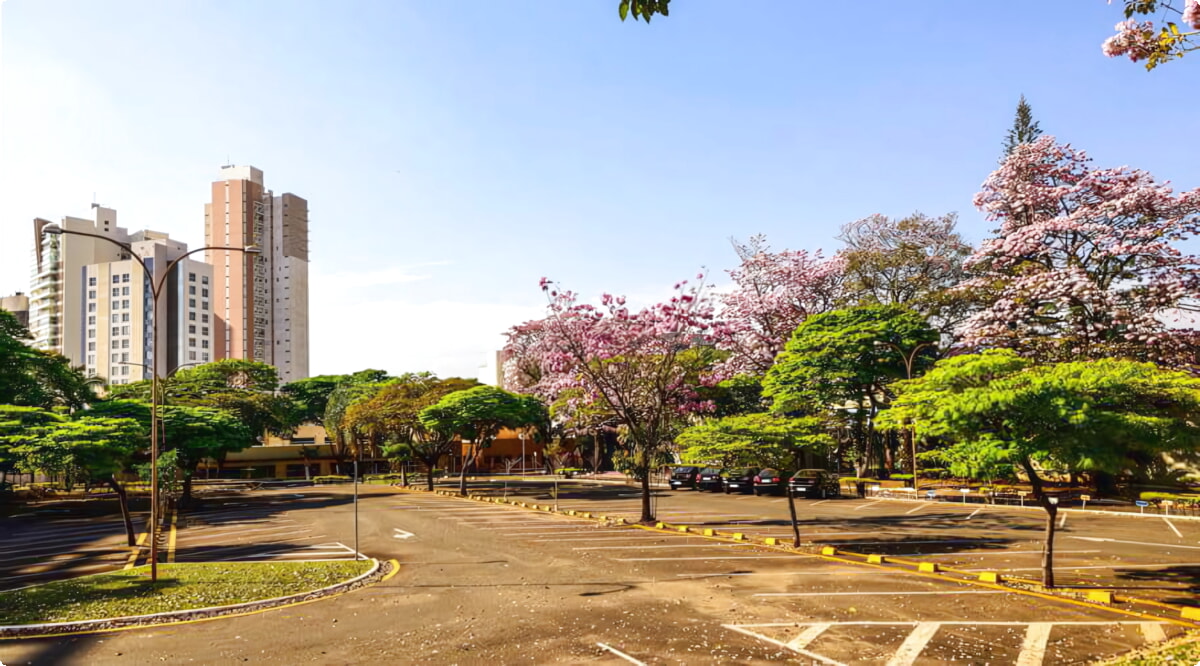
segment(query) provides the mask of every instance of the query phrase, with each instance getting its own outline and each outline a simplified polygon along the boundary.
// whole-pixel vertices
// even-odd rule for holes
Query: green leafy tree
[[[341,383],[379,383],[387,381],[390,376],[383,370],[364,370],[348,375],[324,375],[306,378],[289,383],[281,387],[280,392],[293,400],[292,422],[296,424],[309,423],[324,425],[325,412],[330,395]]]
[[[1042,562],[1044,586],[1054,587],[1053,558],[1056,505],[1045,491],[1042,469],[1121,471],[1137,467],[1137,456],[1168,451],[1194,451],[1200,443],[1200,378],[1181,372],[1163,370],[1152,364],[1113,359],[1038,365],[1010,350],[992,350],[981,353],[944,359],[922,377],[898,384],[894,407],[879,420],[882,428],[895,429],[912,424],[918,435],[942,438],[950,443],[944,454],[954,472],[965,476],[1006,463],[1023,471],[1047,517]]]
[[[636,19],[641,19],[649,23],[654,15],[659,14],[663,16],[668,16],[668,7],[671,0],[620,0],[618,9],[620,18],[623,22],[630,14]]]
[[[825,454],[834,443],[822,419],[814,416],[789,417],[765,413],[753,413],[719,418],[686,428],[676,439],[684,461],[698,463],[714,462],[726,467],[760,466],[781,469],[796,469],[801,466],[802,453],[807,451]]]
[[[546,419],[546,408],[541,401],[532,396],[514,394],[492,386],[479,386],[470,389],[449,394],[433,405],[422,410],[419,415],[420,421],[427,429],[453,432],[469,442],[468,451],[464,458],[459,480],[459,493],[465,495],[467,491],[466,472],[476,461],[481,453],[489,447],[502,429],[534,426]]]
[[[81,370],[71,366],[69,360],[60,355],[35,349],[27,343],[32,338],[27,331],[10,312],[0,309],[0,404],[5,404],[44,407],[62,406],[76,411],[97,398],[93,391],[98,382],[84,376]]]
[[[117,475],[128,468],[135,453],[146,445],[146,431],[136,419],[77,414],[73,417],[45,412],[18,412],[9,407],[0,418],[0,432],[9,432],[8,436],[0,434],[0,438],[19,443],[11,449],[22,468],[60,477],[67,488],[79,483],[90,489],[96,483],[106,483],[117,495],[130,547],[136,543],[128,506],[126,491]]]
[[[938,334],[917,314],[898,305],[858,307],[811,316],[798,327],[764,380],[764,395],[773,400],[772,411],[776,413],[828,414],[845,423],[861,458],[860,467],[869,468],[873,461],[886,462],[891,450],[883,446],[883,455],[874,456],[877,440],[874,430],[875,417],[890,403],[892,383],[907,376],[905,354],[912,354],[914,374],[931,365]]]
[[[1021,95],[1017,106],[1013,125],[1006,134],[1003,153],[1000,159],[1001,164],[1010,156],[1017,146],[1032,142],[1042,134],[1039,123],[1033,119],[1032,110],[1025,97]]]

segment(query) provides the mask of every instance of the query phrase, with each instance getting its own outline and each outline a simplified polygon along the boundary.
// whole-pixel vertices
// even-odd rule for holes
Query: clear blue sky
[[[1026,94],[1044,130],[1088,150],[1100,165],[1134,164],[1183,189],[1200,186],[1200,164],[1194,147],[1200,54],[1152,71],[1099,53],[1122,11],[1102,0],[915,3],[675,0],[671,15],[648,24],[618,21],[615,0],[311,1],[6,0],[0,11],[0,293],[28,288],[32,217],[88,216],[92,200],[117,208],[122,226],[163,230],[195,245],[203,238],[203,204],[221,163],[253,164],[265,171],[268,187],[310,199],[313,372],[350,372],[365,366],[471,375],[508,325],[537,314],[544,303],[536,281],[545,274],[591,297],[604,290],[649,299],[706,265],[718,279],[735,262],[728,240],[765,232],[775,248],[834,248],[838,226],[866,215],[959,212],[964,234],[978,241],[990,227],[971,206],[972,195],[994,167],[1019,94]]]

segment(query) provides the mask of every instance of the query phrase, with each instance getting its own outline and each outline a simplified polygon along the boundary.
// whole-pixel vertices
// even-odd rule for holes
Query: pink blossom
[[[1157,43],[1153,22],[1148,21],[1140,22],[1131,19],[1116,24],[1115,29],[1118,33],[1105,40],[1102,46],[1102,50],[1109,58],[1127,54],[1132,61],[1136,62],[1149,57]]]
[[[1194,29],[1200,30],[1200,0],[1186,0],[1182,16],[1182,20],[1190,25]]]

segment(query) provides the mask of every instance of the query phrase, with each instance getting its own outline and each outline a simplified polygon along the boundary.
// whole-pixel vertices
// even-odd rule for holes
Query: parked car
[[[697,483],[697,490],[719,492],[723,489],[723,482],[722,475],[724,471],[722,468],[710,467],[706,467],[701,470],[699,479]]]
[[[729,470],[723,475],[723,484],[725,493],[748,493],[753,491],[755,476],[759,473],[759,468],[738,468]]]
[[[836,497],[840,496],[840,485],[837,475],[826,470],[816,469],[803,469],[793,474],[789,482],[792,493],[796,496],[811,498],[824,498]]]
[[[678,490],[684,488],[696,488],[699,479],[701,468],[694,466],[682,466],[673,468],[670,478],[670,486],[672,490]]]
[[[788,475],[775,469],[766,468],[759,471],[753,480],[753,490],[756,495],[771,494],[785,494],[788,481]]]

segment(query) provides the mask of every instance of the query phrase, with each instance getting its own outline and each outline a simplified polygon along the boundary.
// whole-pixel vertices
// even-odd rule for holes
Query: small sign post
[[[1082,509],[1086,510],[1087,501],[1091,500],[1091,496],[1086,494],[1080,496],[1082,503]]]
[[[1022,508],[1024,505],[1025,497],[1030,493],[1027,491],[1016,491],[1020,499],[1020,504]]]
[[[1166,515],[1170,515],[1170,508],[1174,505],[1174,501],[1170,500],[1164,500],[1160,503],[1164,508]]]
[[[936,500],[936,490],[931,490],[926,491],[927,500],[932,501]]]
[[[960,491],[962,494],[963,499],[963,503],[966,504],[967,502],[967,496],[970,492],[970,488],[961,488]]]
[[[1142,500],[1135,501],[1135,505],[1139,508],[1139,512],[1144,514],[1144,509],[1149,506],[1149,502]]]

